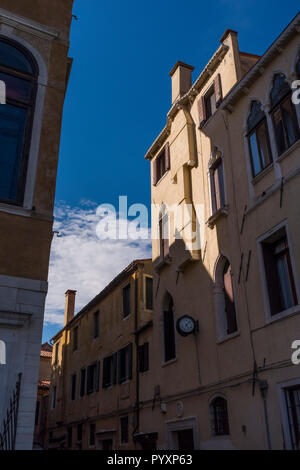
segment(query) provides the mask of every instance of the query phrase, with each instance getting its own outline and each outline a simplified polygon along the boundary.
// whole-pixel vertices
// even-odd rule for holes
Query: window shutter
[[[99,390],[100,374],[100,361],[97,361],[96,376],[96,386],[95,388],[98,393]]]
[[[132,352],[133,350],[131,342],[128,346],[128,376],[128,380],[131,380],[132,378]]]
[[[199,126],[200,128],[203,126],[207,119],[206,107],[205,98],[203,95],[198,101],[199,122]]]
[[[107,358],[104,358],[103,363],[103,380],[102,384],[103,388],[107,388],[108,378],[108,362]]]
[[[144,346],[144,371],[148,371],[149,369],[149,343],[145,343]]]
[[[214,80],[214,85],[216,101],[216,105],[217,109],[219,107],[221,103],[223,98],[222,89],[221,77],[219,73]]]
[[[169,143],[167,143],[165,147],[165,171],[169,171],[170,169],[170,150]]]
[[[121,350],[117,352],[118,356],[118,383],[120,384],[124,381],[122,367],[122,350]]]

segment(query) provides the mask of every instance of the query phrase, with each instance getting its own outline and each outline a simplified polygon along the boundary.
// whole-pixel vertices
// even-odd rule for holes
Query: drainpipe
[[[268,450],[272,450],[269,423],[267,405],[267,398],[268,388],[269,386],[267,380],[263,380],[259,382],[259,383],[260,388],[262,399],[263,397],[265,422],[266,429],[268,448]]]

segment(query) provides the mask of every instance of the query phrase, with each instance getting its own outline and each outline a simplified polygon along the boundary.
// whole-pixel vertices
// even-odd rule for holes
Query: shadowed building
[[[136,260],[124,270],[101,292],[74,317],[75,300],[76,292],[70,290],[66,293],[65,316],[64,328],[52,338],[53,348],[51,387],[51,395],[48,414],[48,449],[88,449],[107,450],[118,449],[129,450],[135,448],[135,438],[139,421],[139,383],[142,376],[151,381],[151,372],[156,366],[154,362],[149,364],[149,349],[151,345],[152,311],[152,260]]]
[[[6,104],[0,104],[0,339],[6,344],[6,365],[0,367],[0,434],[0,448],[32,449],[43,318],[47,284],[50,248],[53,234],[53,209],[63,106],[71,65],[68,53],[73,0],[25,0],[0,0],[0,80],[6,84]],[[12,414],[18,410],[17,428],[10,417],[1,428],[8,410]],[[14,394],[17,381],[18,383],[14,404],[10,407],[10,399]],[[8,426],[13,426],[12,439],[8,439]]]
[[[40,355],[40,362],[39,375],[36,408],[35,423],[34,440],[34,448],[39,449],[45,449],[46,439],[47,418],[49,398],[50,388],[52,354],[53,349],[51,345],[47,343],[42,345]]]

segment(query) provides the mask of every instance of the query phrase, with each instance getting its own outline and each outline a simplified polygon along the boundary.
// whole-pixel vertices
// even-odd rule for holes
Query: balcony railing
[[[10,404],[8,410],[7,408],[6,416],[3,421],[2,431],[0,434],[0,450],[14,450],[15,448],[16,437],[18,414],[19,404],[21,381],[22,375],[20,372],[16,386],[16,387],[10,400]]]

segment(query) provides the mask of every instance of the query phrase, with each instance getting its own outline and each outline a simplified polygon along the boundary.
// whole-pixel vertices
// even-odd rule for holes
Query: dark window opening
[[[218,158],[210,170],[211,179],[212,201],[212,208],[214,213],[221,209],[225,206],[225,198],[224,175],[223,162],[222,158]]]
[[[55,348],[55,354],[54,365],[57,365],[58,363],[59,346],[59,343],[56,343]]]
[[[129,344],[118,352],[118,372],[119,384],[123,383],[128,380],[132,380],[132,344]]]
[[[69,427],[67,430],[67,436],[68,448],[71,449],[73,445],[73,438],[72,427]]]
[[[107,388],[111,386],[116,384],[117,380],[117,353],[114,353],[114,354],[108,357],[104,358],[103,363],[103,388]]]
[[[298,304],[294,278],[286,232],[285,229],[281,229],[277,234],[262,242],[263,253],[266,278],[269,297],[271,313],[272,316],[282,312],[291,308]]]
[[[233,287],[232,276],[231,266],[227,260],[226,262],[223,274],[224,291],[225,303],[225,308],[227,324],[227,334],[229,335],[235,333],[237,330],[237,324],[235,304]]]
[[[164,175],[166,172],[170,170],[170,160],[169,145],[168,142],[160,153],[156,158],[153,164],[153,184],[156,185]]]
[[[214,436],[222,436],[230,434],[229,427],[228,413],[227,406],[227,402],[223,397],[218,397],[213,400],[210,407],[211,411],[211,420],[212,432]]]
[[[121,444],[127,444],[129,439],[129,420],[128,416],[123,416],[125,417],[121,417],[120,422],[120,429],[121,427],[120,438]]]
[[[214,85],[207,93],[205,96],[205,102],[206,114],[206,118],[207,120],[215,113],[217,109],[216,102],[216,97]]]
[[[300,387],[299,386],[295,387],[289,388],[285,390],[286,405],[287,407],[289,425],[292,445],[292,450],[300,450]]]
[[[93,422],[92,424],[90,424],[89,442],[89,446],[93,447],[94,445],[95,447],[95,438],[96,426]]]
[[[83,424],[81,423],[77,425],[77,439],[80,443],[83,439]]]
[[[260,173],[272,163],[272,157],[269,136],[266,117],[261,108],[261,103],[256,101],[252,103],[251,110],[248,120],[248,138],[250,151],[252,171],[253,177],[257,176]]]
[[[99,385],[100,367],[100,363],[99,361],[87,367],[87,394],[90,394],[99,390]]]
[[[139,372],[145,372],[149,370],[149,343],[145,343],[145,344],[139,346],[138,349],[138,356]]]
[[[33,58],[29,52],[15,42],[0,38],[0,78],[6,85],[6,105],[0,106],[0,201],[6,203],[19,205],[23,204],[29,154],[30,149],[32,126],[34,112],[38,73],[37,66]]]
[[[35,421],[35,426],[37,426],[39,422],[39,418],[40,406],[40,401],[37,401],[36,406]]]
[[[169,218],[168,214],[166,214],[160,218],[159,223],[159,228],[160,248],[160,255],[163,259],[169,255]]]
[[[131,287],[129,283],[127,286],[123,288],[123,317],[125,318],[131,314]]]
[[[291,90],[285,76],[282,74],[276,74],[274,78],[272,91],[271,92],[272,115],[276,137],[278,153],[280,155],[293,145],[300,137],[299,128],[295,107],[291,98]]]
[[[153,278],[151,277],[146,276],[145,280],[146,298],[146,309],[149,310],[153,310]]]
[[[71,377],[71,400],[74,401],[76,397],[76,374],[73,374]]]
[[[174,321],[173,302],[174,301],[170,300],[169,310],[164,312],[164,357],[165,362],[169,361],[176,358],[175,334]]]

